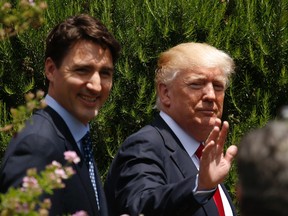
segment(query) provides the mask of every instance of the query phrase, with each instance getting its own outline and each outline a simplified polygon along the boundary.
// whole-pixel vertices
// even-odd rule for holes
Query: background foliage
[[[6,124],[9,120],[9,109],[25,102],[23,94],[40,89],[46,90],[45,79],[43,73],[44,40],[49,30],[57,23],[71,15],[82,13],[88,13],[100,19],[114,34],[123,46],[121,58],[117,64],[113,88],[109,100],[103,108],[100,114],[92,123],[93,138],[95,142],[95,156],[103,179],[118,148],[126,137],[151,121],[156,111],[153,107],[155,102],[154,81],[154,73],[159,53],[179,43],[191,41],[206,42],[229,53],[234,59],[236,63],[236,72],[226,95],[223,119],[228,120],[230,124],[230,133],[227,143],[237,144],[244,133],[253,128],[265,125],[268,120],[276,118],[279,108],[288,102],[288,68],[288,0],[192,0],[85,0],[46,0],[48,8],[45,12],[44,17],[45,24],[37,29],[30,29],[23,33],[0,42],[0,125]],[[234,195],[237,178],[234,166],[225,184]],[[10,137],[0,132],[0,149],[2,157],[8,141]]]

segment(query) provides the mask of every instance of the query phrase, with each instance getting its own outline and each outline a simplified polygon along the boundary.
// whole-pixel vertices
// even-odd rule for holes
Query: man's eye
[[[82,74],[87,73],[90,71],[86,68],[78,68],[74,70],[78,73],[82,73],[80,74],[84,73]]]
[[[112,76],[112,71],[108,70],[104,70],[100,72],[101,76],[109,77]]]
[[[223,91],[224,89],[224,85],[220,84],[215,84],[213,85],[215,90],[218,91]]]
[[[199,89],[204,85],[201,83],[191,83],[189,86],[194,89]]]

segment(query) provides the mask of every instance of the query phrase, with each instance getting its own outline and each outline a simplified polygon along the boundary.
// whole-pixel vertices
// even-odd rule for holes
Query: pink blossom
[[[58,168],[61,168],[62,166],[60,163],[54,160],[53,162],[52,160],[52,165]]]
[[[65,161],[66,160],[69,162],[74,162],[72,163],[76,164],[80,162],[80,158],[78,156],[75,151],[68,151],[64,152]]]
[[[29,4],[33,6],[35,6],[35,4],[34,0],[29,0]]]
[[[25,100],[28,101],[32,101],[30,100],[34,99],[35,95],[31,92],[27,93],[25,96]]]
[[[55,172],[56,176],[57,176],[63,179],[67,179],[68,177],[64,170],[62,169],[55,169]]]
[[[25,214],[29,213],[29,207],[27,203],[22,203],[24,204],[20,203],[17,203],[15,207],[15,211],[18,213],[23,213],[21,214],[25,213],[23,214],[27,213]]]
[[[36,93],[36,98],[42,98],[44,95],[45,94],[44,91],[38,90]]]
[[[26,188],[38,188],[39,186],[37,179],[33,178],[35,177],[30,177],[26,176],[23,178],[23,187]]]
[[[79,211],[71,215],[74,216],[88,216],[88,215],[85,211],[81,210],[83,211]]]
[[[68,176],[70,176],[74,174],[75,174],[75,172],[72,167],[66,167],[65,169],[65,173],[66,172]]]

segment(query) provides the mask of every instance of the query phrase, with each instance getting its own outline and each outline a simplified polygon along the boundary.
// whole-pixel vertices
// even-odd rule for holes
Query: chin
[[[200,119],[200,124],[204,126],[204,125],[207,126],[209,125],[214,126],[216,121],[217,117],[205,117]]]
[[[215,118],[211,118],[209,122],[209,125],[214,126],[216,122],[216,119],[218,119],[216,116]]]

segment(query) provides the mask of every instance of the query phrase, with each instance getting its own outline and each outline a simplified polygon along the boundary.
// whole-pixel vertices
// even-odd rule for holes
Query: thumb
[[[231,145],[231,147],[230,145],[226,151],[225,158],[225,159],[231,163],[232,163],[232,161],[235,157],[237,154],[238,149],[237,146],[233,145]]]

